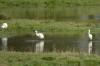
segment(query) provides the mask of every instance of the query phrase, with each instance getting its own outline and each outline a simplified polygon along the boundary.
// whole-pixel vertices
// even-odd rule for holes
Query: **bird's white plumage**
[[[87,34],[88,40],[92,40],[92,34],[90,33],[90,29],[89,29]]]
[[[8,27],[7,23],[3,23],[1,27],[3,28],[7,28]]]
[[[44,37],[43,33],[38,33],[37,29],[36,31],[35,29],[36,36],[40,38],[41,39],[45,38]]]

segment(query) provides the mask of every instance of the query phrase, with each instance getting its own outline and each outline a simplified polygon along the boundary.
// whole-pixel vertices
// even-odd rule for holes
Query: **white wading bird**
[[[36,31],[35,29],[36,36],[40,38],[40,39],[44,39],[44,37],[43,33],[38,33],[37,29]]]
[[[6,29],[8,27],[7,23],[3,23],[1,27],[4,29]]]
[[[88,40],[92,40],[92,34],[90,33],[90,29],[89,29],[87,34]]]

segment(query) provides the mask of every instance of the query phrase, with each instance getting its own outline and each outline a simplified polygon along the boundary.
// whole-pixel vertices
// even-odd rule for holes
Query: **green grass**
[[[43,33],[46,34],[67,34],[82,33],[86,33],[88,29],[91,29],[91,33],[99,33],[100,29],[99,26],[100,28],[100,23],[96,22],[98,23],[94,22],[88,22],[90,23],[82,22],[83,23],[79,22],[59,22],[51,20],[30,20],[24,19],[26,20],[20,19],[21,20],[18,19],[16,20],[1,20],[0,23],[1,25],[3,22],[7,22],[8,24],[8,29],[4,29],[0,28],[0,36],[12,35],[21,34],[33,34],[34,35],[35,34],[34,30],[38,30],[38,31]]]
[[[55,14],[54,15],[53,17],[62,16],[65,15],[66,17],[65,13],[61,14],[60,15],[58,14],[67,10],[63,10],[61,11],[57,10],[58,7],[63,8],[69,7],[73,9],[67,9],[68,13],[66,13],[68,16],[71,15],[73,16],[74,11],[78,6],[77,10],[74,15],[79,14],[79,16],[82,15],[89,15],[94,14],[92,15],[99,14],[99,7],[96,6],[100,6],[100,4],[99,0],[0,0],[0,4],[1,12],[0,14],[4,14],[11,17],[16,18],[21,17],[19,18],[23,18],[24,15],[27,19],[27,16],[33,16],[38,18],[39,17],[45,17],[44,14],[44,13],[45,10],[48,14],[49,9],[50,11],[48,17],[52,17],[51,15]],[[23,52],[4,52],[0,51],[0,66],[99,66],[100,64],[100,56],[96,55],[88,55],[84,53],[65,52],[59,52],[61,53],[55,52],[49,53],[45,53],[39,54],[41,53]],[[0,38],[5,36],[9,37],[18,34],[30,34],[35,35],[35,34],[34,30],[38,30],[40,32],[44,33],[45,35],[52,34],[68,34],[81,33],[85,34],[89,28],[90,30],[91,28],[91,33],[100,33],[100,24],[99,22],[100,20],[83,20],[82,22],[77,20],[76,19],[75,23],[73,19],[70,23],[67,19],[65,22],[60,21],[50,20],[37,20],[19,19],[14,19],[10,20],[0,20],[0,26],[3,22],[7,22],[8,24],[8,29],[4,29],[0,28]],[[27,9],[25,10],[25,14],[21,14],[23,11],[21,13],[21,9],[23,10],[25,8],[29,8],[29,12]],[[38,7],[41,11],[41,12],[38,12],[38,14],[37,15]],[[47,12],[45,9],[43,10],[39,8],[41,8],[47,8]],[[34,15],[31,15],[32,12],[31,11],[35,12],[34,13]],[[42,16],[36,16],[40,14],[39,13],[42,13],[39,15],[43,14]],[[16,11],[14,11],[16,6],[16,9],[18,6],[18,10],[17,8]],[[35,8],[36,12],[33,11],[35,10],[30,8],[34,8]],[[50,8],[55,8],[51,10]],[[21,15],[19,16],[18,16],[19,14]],[[60,18],[56,19],[58,20]],[[13,8],[12,10],[10,9]],[[86,11],[84,10],[87,9]],[[16,16],[17,13],[18,15]],[[19,8],[20,6],[21,8]],[[70,12],[71,10],[72,12]],[[83,8],[80,8],[81,7]],[[7,8],[9,9],[6,9]]]
[[[100,57],[96,55],[89,55],[82,53],[67,52],[62,53],[64,52],[57,53],[41,53],[43,54],[39,53],[25,52],[0,52],[0,66],[67,66],[65,65],[72,66],[78,66],[82,65],[87,66],[87,65],[94,66],[99,66],[100,64]]]
[[[13,51],[4,52],[0,51],[0,66],[81,66],[79,65],[88,66],[99,66],[100,64],[100,56],[96,55],[90,55],[80,52],[81,53],[69,52],[59,52],[43,53],[26,52],[11,52]],[[75,33],[86,33],[88,29],[92,29],[91,30],[92,35],[94,33],[100,33],[100,23],[98,22],[59,22],[52,20],[35,20],[19,19],[14,19],[16,20],[12,19],[14,20],[1,20],[0,22],[0,26],[3,22],[7,22],[9,27],[7,28],[9,29],[4,29],[0,28],[0,37],[9,36],[7,37],[12,36],[18,34],[30,34],[34,35],[36,33],[32,30],[39,30],[37,31],[42,32],[47,35],[50,34],[70,34],[68,35]]]
[[[4,7],[4,6],[9,7],[14,7],[12,6],[20,7],[20,6],[24,7],[22,6],[26,7],[30,6],[39,7],[54,7],[65,6],[63,7],[69,6],[67,7],[76,6],[99,6],[100,4],[99,0],[5,0],[7,1],[3,0],[0,0],[0,5]]]
[[[84,20],[82,21],[92,19],[95,21],[96,20],[100,21],[100,20],[95,18],[98,18],[94,16],[98,16],[100,13],[100,4],[99,0],[5,0],[7,1],[3,0],[0,0],[0,19],[11,19],[9,18],[14,19],[41,19],[39,20],[44,19],[52,19],[60,21],[71,21]]]
[[[63,20],[69,21],[67,20],[72,21],[74,21],[79,19],[80,20],[85,20],[86,18],[83,17],[85,16],[88,18],[86,19],[92,19],[90,18],[95,19],[96,17],[94,16],[98,16],[100,13],[100,4],[99,0],[5,0],[7,1],[3,0],[0,0],[0,15],[0,19],[10,19],[8,18],[15,19],[52,19],[60,21],[59,20],[63,21],[61,20],[65,21]],[[1,17],[1,15],[2,15],[4,16]],[[80,17],[80,18],[76,18],[78,17]],[[79,16],[84,16],[82,17]]]

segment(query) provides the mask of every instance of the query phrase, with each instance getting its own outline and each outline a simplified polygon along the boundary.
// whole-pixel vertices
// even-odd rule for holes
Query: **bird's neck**
[[[39,32],[36,32],[36,36],[38,33]]]
[[[90,34],[90,32],[87,33]]]
[[[89,29],[88,34],[90,34],[90,30]]]
[[[88,32],[90,35],[90,30]]]

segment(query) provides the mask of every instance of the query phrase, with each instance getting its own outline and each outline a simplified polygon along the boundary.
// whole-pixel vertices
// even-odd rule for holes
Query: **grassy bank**
[[[73,7],[78,6],[100,6],[100,4],[99,0],[5,0],[7,1],[3,0],[0,0],[0,5],[4,7],[15,7],[13,6],[21,7],[19,6],[26,7],[30,6],[37,7],[57,7],[61,6],[68,7],[75,6]]]
[[[42,54],[38,53],[24,52],[23,53],[19,52],[0,52],[0,66],[67,66],[65,65],[72,66],[82,66],[80,65],[86,66],[90,66],[88,65],[93,66],[99,66],[100,64],[100,57],[95,55],[87,55],[83,53],[76,53],[72,52],[71,54],[71,52],[67,52],[63,53],[64,52],[58,53],[53,52],[55,53],[44,53]]]
[[[45,34],[66,34],[81,33],[86,33],[88,29],[91,29],[91,32],[94,33],[99,33],[100,29],[99,26],[100,28],[100,23],[96,22],[98,23],[94,22],[87,22],[89,23],[84,22],[80,23],[82,22],[59,22],[52,20],[26,20],[20,19],[22,20],[16,19],[18,20],[1,20],[0,22],[0,26],[3,22],[7,22],[9,27],[6,29],[4,29],[0,28],[0,33],[1,37],[3,35],[8,35],[6,34],[10,35],[24,33],[31,34],[35,34],[34,30],[38,30],[39,32],[43,32]]]

